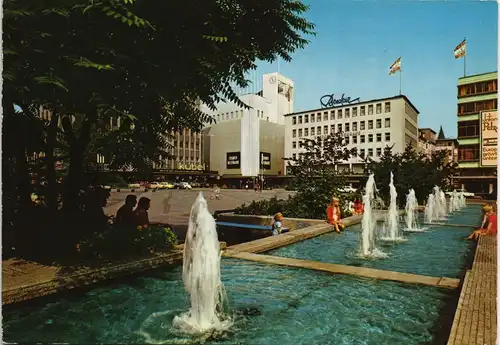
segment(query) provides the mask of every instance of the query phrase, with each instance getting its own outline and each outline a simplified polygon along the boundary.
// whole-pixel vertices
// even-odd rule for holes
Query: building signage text
[[[266,152],[260,152],[260,169],[269,170],[271,169],[271,154]]]
[[[203,165],[195,164],[178,164],[177,170],[188,171],[202,171],[204,170],[204,166]]]
[[[497,145],[498,139],[498,130],[497,126],[498,120],[498,115],[497,111],[486,111],[481,113],[480,123],[481,129],[480,148],[481,160],[481,166],[486,167],[497,167],[498,155]]]
[[[240,169],[240,152],[230,152],[226,153],[226,168],[229,169]]]
[[[360,101],[360,97],[353,99],[350,98],[352,97],[345,97],[345,93],[339,98],[334,98],[336,94],[332,94],[330,95],[325,95],[321,97],[320,102],[322,106],[326,108],[330,107],[346,105],[354,103],[358,103]]]

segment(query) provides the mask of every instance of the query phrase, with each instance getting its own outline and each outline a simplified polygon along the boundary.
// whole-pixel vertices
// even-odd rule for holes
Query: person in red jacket
[[[471,240],[472,239],[476,240],[480,237],[478,236],[487,235],[496,235],[497,233],[497,215],[495,211],[494,212],[495,208],[491,205],[485,205],[483,208],[486,214],[486,221],[487,225],[486,228],[482,228],[473,232],[467,239]]]
[[[335,229],[336,232],[340,233],[340,229],[344,230],[344,226],[341,222],[341,211],[339,205],[339,200],[336,198],[332,198],[332,202],[328,205],[327,210],[327,222],[330,224],[334,225]]]

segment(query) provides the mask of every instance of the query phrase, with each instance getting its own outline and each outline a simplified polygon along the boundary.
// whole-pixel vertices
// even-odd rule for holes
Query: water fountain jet
[[[387,241],[398,242],[407,240],[401,236],[399,229],[399,223],[397,205],[397,193],[396,189],[394,185],[394,177],[392,171],[390,174],[389,192],[390,190],[390,203],[388,212],[384,226],[384,235],[381,240]]]
[[[405,220],[406,226],[405,231],[416,232],[424,231],[424,229],[420,228],[418,224],[418,219],[417,215],[418,209],[418,202],[416,198],[414,189],[410,189],[409,193],[407,195],[405,209]]]
[[[433,194],[429,194],[425,208],[424,213],[424,219],[425,223],[432,223],[437,218],[434,218],[435,213],[434,196]]]

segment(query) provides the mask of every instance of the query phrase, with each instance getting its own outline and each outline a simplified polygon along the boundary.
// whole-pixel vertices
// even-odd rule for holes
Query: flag
[[[466,54],[466,39],[464,39],[459,45],[458,44],[454,50],[454,52],[455,58],[458,59],[464,57]]]
[[[390,67],[389,71],[389,75],[391,75],[397,72],[397,71],[401,71],[401,62],[402,60],[400,56]]]

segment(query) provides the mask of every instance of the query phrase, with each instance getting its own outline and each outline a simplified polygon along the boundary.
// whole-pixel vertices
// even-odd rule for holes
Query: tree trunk
[[[56,163],[55,158],[55,147],[57,136],[59,115],[55,112],[58,110],[54,107],[48,132],[47,141],[45,152],[46,162],[45,169],[46,167],[46,176],[48,188],[47,195],[47,205],[51,213],[55,213],[58,208],[58,187],[55,167]]]

